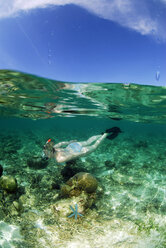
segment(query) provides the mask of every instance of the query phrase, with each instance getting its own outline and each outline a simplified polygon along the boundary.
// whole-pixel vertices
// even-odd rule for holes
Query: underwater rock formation
[[[110,160],[106,160],[104,163],[106,167],[107,168],[111,169],[116,167],[116,163],[114,163],[114,162]]]
[[[48,164],[48,160],[46,160],[42,158],[40,157],[42,156],[33,156],[33,157],[28,159],[27,161],[27,165],[31,168],[36,169],[41,169],[46,168]]]
[[[67,180],[74,176],[75,174],[80,172],[82,171],[86,172],[86,169],[84,164],[80,159],[76,159],[74,160],[73,160],[66,162],[66,164],[62,170],[61,169],[61,174],[65,180]]]
[[[83,191],[89,194],[93,193],[96,191],[98,184],[96,178],[89,173],[84,172],[80,172],[76,174],[67,181],[65,185],[62,185],[61,190],[61,195],[64,196],[70,197],[75,196],[79,196]]]
[[[10,193],[12,193],[16,192],[17,188],[17,183],[16,179],[12,176],[2,176],[0,180],[0,187],[4,190]]]
[[[60,195],[66,199],[62,199],[55,204],[53,206],[54,212],[55,210],[56,215],[65,217],[71,212],[70,206],[74,206],[77,203],[80,213],[85,213],[86,209],[88,209],[95,203],[96,199],[96,191],[98,184],[98,183],[95,177],[89,173],[83,172],[79,172],[69,179],[65,184],[61,186]]]

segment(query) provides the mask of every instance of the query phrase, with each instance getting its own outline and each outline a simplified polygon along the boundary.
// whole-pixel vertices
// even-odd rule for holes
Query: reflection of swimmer
[[[44,153],[45,157],[50,158],[55,158],[58,163],[66,162],[75,159],[86,155],[94,151],[101,143],[105,138],[112,139],[113,139],[121,132],[120,128],[116,127],[115,127],[108,129],[102,134],[90,137],[87,141],[77,142],[79,141],[74,140],[66,142],[61,142],[57,144],[54,145],[50,138],[46,143],[44,147]]]

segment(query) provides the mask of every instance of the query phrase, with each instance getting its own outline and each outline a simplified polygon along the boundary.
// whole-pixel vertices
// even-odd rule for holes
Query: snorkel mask
[[[45,145],[44,146],[44,150],[45,156],[49,158],[53,157],[55,151],[54,148],[54,142],[50,141],[53,139],[48,139]]]

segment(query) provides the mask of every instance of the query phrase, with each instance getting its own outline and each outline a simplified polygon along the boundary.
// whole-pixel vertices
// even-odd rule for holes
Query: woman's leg
[[[98,138],[96,142],[95,143],[95,144],[87,146],[86,146],[82,149],[85,156],[86,153],[87,154],[88,154],[94,151],[95,149],[96,151],[96,149],[107,136],[109,134],[105,133],[102,135],[98,135]]]
[[[90,137],[87,141],[79,142],[82,146],[86,146],[90,145],[90,144],[98,139],[99,139],[99,137],[103,136],[101,135],[98,135]]]

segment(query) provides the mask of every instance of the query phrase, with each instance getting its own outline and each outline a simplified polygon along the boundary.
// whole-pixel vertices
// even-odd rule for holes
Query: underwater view
[[[166,0],[36,0],[0,0],[0,248],[166,248],[166,53]]]
[[[140,85],[129,83],[75,83],[52,80],[12,70],[0,70],[0,248],[14,247],[19,248],[111,248],[166,248],[166,242],[166,105],[166,88],[161,86]]]

